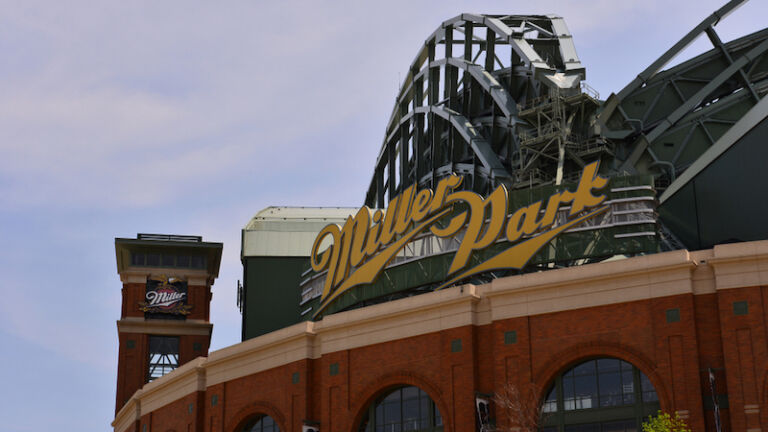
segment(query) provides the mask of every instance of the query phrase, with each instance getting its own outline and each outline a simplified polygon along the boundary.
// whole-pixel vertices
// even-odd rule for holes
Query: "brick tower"
[[[117,322],[119,346],[116,401],[116,413],[131,396],[146,383],[165,374],[199,356],[207,356],[213,327],[209,319],[211,292],[211,286],[218,275],[223,245],[219,243],[202,242],[202,237],[173,235],[139,234],[136,239],[115,238],[117,268],[122,284],[122,308],[120,318]]]

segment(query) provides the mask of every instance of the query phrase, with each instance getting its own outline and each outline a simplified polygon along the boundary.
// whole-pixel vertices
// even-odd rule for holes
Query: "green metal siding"
[[[768,170],[765,165],[768,158],[768,147],[765,142],[768,135],[768,118],[746,133],[740,140],[659,207],[659,213],[662,220],[685,245],[690,250],[710,248],[717,244],[739,241],[751,241],[768,239],[768,229],[765,224],[768,213]]]
[[[299,322],[303,320],[298,305],[300,296],[299,286],[302,270],[308,266],[308,258],[302,257],[243,257],[244,275],[243,291],[244,295],[244,303],[242,321],[242,340],[250,339]]]

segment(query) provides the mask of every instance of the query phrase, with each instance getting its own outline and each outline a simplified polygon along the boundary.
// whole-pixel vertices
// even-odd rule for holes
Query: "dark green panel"
[[[689,250],[696,250],[701,249],[695,201],[694,184],[690,182],[682,188],[671,198],[658,208],[660,219]]]
[[[243,259],[244,271],[244,285],[243,330],[242,339],[246,340],[299,322],[303,319],[297,306],[300,300],[299,285],[302,271],[308,266],[308,258],[300,257],[247,257]]]
[[[710,248],[718,244],[740,241],[751,241],[768,239],[768,228],[765,223],[768,218],[768,170],[765,165],[768,160],[768,120],[764,119],[729,149],[659,208],[661,219],[689,249],[699,249]]]
[[[707,247],[726,242],[759,240],[768,238],[768,229],[765,224],[768,218],[768,169],[766,169],[768,158],[768,120],[763,120],[730,149],[696,177],[696,193],[699,212],[700,230],[702,244]]]

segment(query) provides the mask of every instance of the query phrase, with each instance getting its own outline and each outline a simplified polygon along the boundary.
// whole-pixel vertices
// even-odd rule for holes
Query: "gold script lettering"
[[[486,199],[470,191],[453,191],[462,184],[462,177],[451,175],[440,180],[434,191],[427,189],[417,191],[416,184],[406,188],[401,195],[392,198],[386,211],[361,208],[355,216],[348,217],[343,226],[329,225],[321,230],[312,247],[310,261],[314,272],[327,271],[320,304],[314,315],[318,315],[343,293],[356,286],[374,282],[392,258],[420,233],[428,229],[437,237],[455,236],[465,226],[466,230],[446,275],[454,275],[466,266],[473,252],[484,249],[496,242],[503,231],[508,242],[514,243],[525,236],[529,237],[485,261],[453,277],[438,288],[443,288],[472,275],[495,269],[522,269],[538,250],[560,233],[608,210],[605,206],[574,218],[586,210],[597,206],[605,200],[605,194],[595,196],[594,191],[603,189],[609,180],[598,175],[598,161],[585,166],[575,191],[562,191],[550,195],[542,215],[542,200],[518,209],[508,217],[508,194],[504,185],[499,185]],[[561,205],[571,203],[567,221],[552,229]],[[436,225],[439,220],[453,212],[448,224]],[[320,250],[328,239],[331,243],[326,249]]]

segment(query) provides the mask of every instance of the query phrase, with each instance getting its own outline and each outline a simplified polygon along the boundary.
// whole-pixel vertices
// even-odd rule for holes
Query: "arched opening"
[[[243,428],[238,431],[241,432],[280,432],[280,428],[271,416],[265,415],[259,415],[247,422]]]
[[[541,408],[541,431],[546,432],[634,432],[639,431],[643,420],[658,411],[660,407],[658,396],[654,387],[646,375],[631,363],[615,358],[598,358],[582,362],[566,370],[557,376],[547,392]]]
[[[426,392],[416,386],[403,386],[385,393],[368,406],[358,429],[359,432],[402,432],[406,431],[421,432],[443,432],[443,423],[441,415],[435,403]]]

